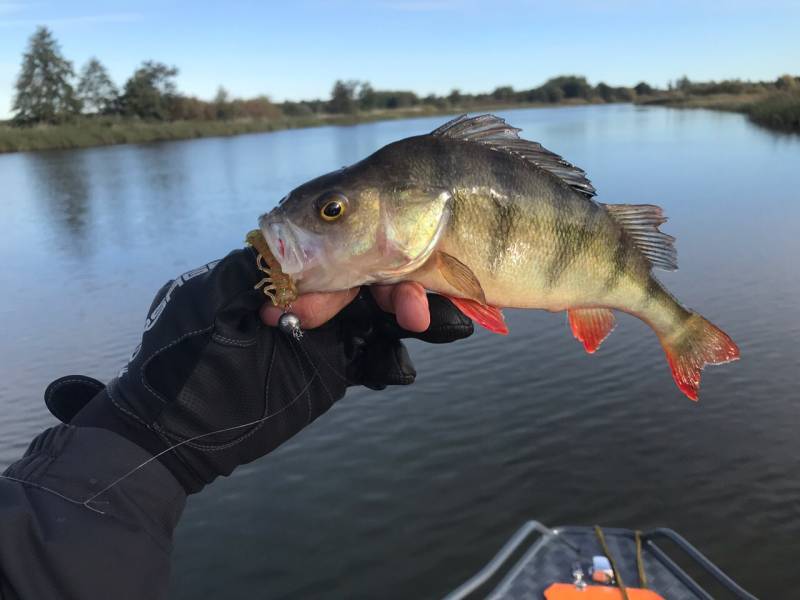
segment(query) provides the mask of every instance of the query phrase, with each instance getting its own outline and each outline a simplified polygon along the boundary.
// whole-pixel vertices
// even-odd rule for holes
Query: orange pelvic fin
[[[570,327],[575,338],[583,343],[584,347],[589,354],[593,354],[615,327],[615,318],[612,311],[607,308],[575,308],[567,310]]]
[[[450,301],[464,314],[480,325],[492,332],[504,335],[508,335],[509,331],[505,322],[504,317],[500,309],[496,307],[479,303],[479,302],[469,299],[446,296]]]
[[[661,336],[661,341],[675,382],[681,391],[692,400],[697,401],[702,368],[707,364],[720,364],[737,360],[740,356],[739,348],[727,334],[696,313],[692,314],[679,331],[671,335]]]

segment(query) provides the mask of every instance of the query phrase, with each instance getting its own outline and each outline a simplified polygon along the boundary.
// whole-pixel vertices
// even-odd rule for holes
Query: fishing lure
[[[298,296],[295,284],[291,276],[283,272],[279,263],[272,254],[260,230],[252,230],[246,236],[245,241],[257,251],[256,266],[265,276],[253,288],[261,289],[264,294],[274,305],[283,309],[284,313],[279,319],[278,326],[283,332],[299,340],[303,334],[299,317],[291,312],[291,306]]]

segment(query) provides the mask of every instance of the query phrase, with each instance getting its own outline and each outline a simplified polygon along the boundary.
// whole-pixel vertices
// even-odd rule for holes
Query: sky
[[[0,119],[10,117],[14,85],[28,40],[38,24],[48,26],[77,70],[93,55],[105,64],[119,87],[143,60],[156,60],[179,67],[178,88],[184,93],[210,99],[221,84],[238,98],[265,94],[277,101],[328,97],[336,78],[367,80],[377,89],[409,89],[423,95],[449,93],[454,87],[469,92],[489,91],[503,84],[526,90],[558,74],[584,74],[592,84],[634,85],[640,81],[662,86],[684,74],[693,80],[726,79],[772,80],[784,73],[800,74],[800,0],[559,0],[381,0],[202,1],[0,0]]]

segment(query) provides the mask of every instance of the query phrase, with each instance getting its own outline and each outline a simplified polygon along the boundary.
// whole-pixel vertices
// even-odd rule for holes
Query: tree
[[[118,108],[119,94],[105,67],[101,64],[97,58],[93,57],[83,67],[77,89],[77,94],[82,104],[83,112],[90,114],[105,114],[116,112]]]
[[[514,91],[512,86],[500,86],[495,89],[492,93],[493,99],[500,102],[508,102],[514,100]]]
[[[407,108],[418,104],[419,100],[415,93],[410,91],[396,91],[389,90],[385,91],[379,91],[375,93],[375,105],[377,108],[390,109]]]
[[[448,102],[446,97],[441,96],[431,93],[423,98],[422,101],[423,104],[435,107],[439,109],[444,109],[448,108]]]
[[[369,82],[364,82],[361,86],[358,95],[359,105],[361,110],[371,110],[375,109],[377,100],[375,91]]]
[[[684,75],[675,82],[675,88],[683,92],[689,92],[692,86],[692,83],[686,75]]]
[[[55,123],[63,121],[80,111],[80,105],[70,81],[74,76],[72,63],[63,57],[58,44],[47,27],[39,27],[30,39],[28,50],[23,56],[22,67],[16,83],[16,93],[13,105],[15,120],[21,123],[50,122]]]
[[[224,87],[220,85],[217,90],[213,103],[215,107],[216,119],[226,120],[233,117],[233,110],[228,91]]]
[[[462,95],[459,89],[455,88],[450,93],[447,98],[451,106],[459,106],[462,101]]]
[[[267,96],[262,95],[257,97],[246,100],[234,100],[232,103],[232,109],[235,116],[259,120],[266,120],[279,118],[281,114],[280,108],[273,104]]]
[[[786,74],[781,76],[776,80],[775,85],[778,89],[785,90],[791,90],[800,87],[798,84],[800,81],[796,78],[790,75]]]
[[[572,75],[553,77],[544,84],[545,87],[556,87],[560,89],[562,93],[562,98],[582,98],[586,99],[590,97],[592,92],[592,87],[584,77]]]
[[[335,83],[331,93],[331,99],[329,102],[329,109],[331,113],[351,114],[357,111],[357,105],[355,100],[356,90],[359,86],[359,82],[355,80],[346,81],[338,80]]]
[[[145,61],[126,82],[124,91],[121,101],[125,114],[147,119],[167,120],[172,117],[171,111],[177,96],[177,91],[174,79],[178,73],[178,69],[156,61]]]
[[[599,82],[595,88],[596,94],[605,102],[613,102],[615,98],[615,89],[608,85],[603,82]]]
[[[314,111],[311,105],[307,102],[297,102],[287,101],[282,104],[281,110],[286,116],[303,117],[307,117],[313,115]]]
[[[654,89],[650,85],[645,82],[640,82],[633,88],[638,96],[642,96],[651,95],[654,93]]]
[[[564,98],[565,95],[563,89],[558,85],[548,82],[539,88],[545,102],[556,103],[561,102]]]

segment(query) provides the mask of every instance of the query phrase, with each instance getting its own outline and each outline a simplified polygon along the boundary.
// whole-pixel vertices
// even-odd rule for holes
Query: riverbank
[[[800,133],[800,90],[779,92],[761,92],[746,94],[716,94],[700,95],[684,94],[679,92],[643,98],[637,101],[638,105],[652,106],[656,105],[677,108],[700,108],[745,113],[750,120],[759,125],[775,130]]]
[[[429,106],[404,109],[378,110],[347,115],[323,114],[299,117],[286,116],[270,119],[150,121],[117,117],[81,118],[69,123],[58,125],[41,125],[29,127],[18,127],[5,123],[0,123],[0,153],[18,152],[57,149],[72,149],[106,145],[168,141],[209,137],[218,137],[283,130],[287,129],[333,125],[350,125],[385,120],[453,114],[459,112],[477,112],[523,108],[562,107],[589,104],[589,102],[576,99],[558,103],[513,103],[437,109]]]
[[[558,103],[510,103],[440,109],[428,106],[405,109],[381,110],[344,115],[323,114],[299,117],[282,117],[270,119],[150,121],[117,117],[82,118],[68,124],[19,127],[0,122],[0,153],[61,149],[70,149],[119,144],[180,140],[207,137],[218,137],[329,125],[350,125],[385,120],[452,114],[456,112],[477,112],[523,108],[563,107],[590,104],[586,101],[577,99]],[[744,113],[755,123],[772,129],[800,133],[800,92],[763,92],[748,94],[725,94],[691,95],[677,93],[640,97],[635,104],[647,106],[664,106],[676,108],[701,108]]]
[[[350,115],[329,115],[305,117],[284,117],[273,119],[209,120],[186,120],[163,122],[111,117],[105,118],[82,118],[70,123],[55,125],[41,125],[30,127],[17,127],[0,123],[0,153],[58,149],[72,149],[108,145],[191,139],[206,137],[218,137],[326,125],[343,125],[428,114],[423,112],[395,111],[390,114]]]

